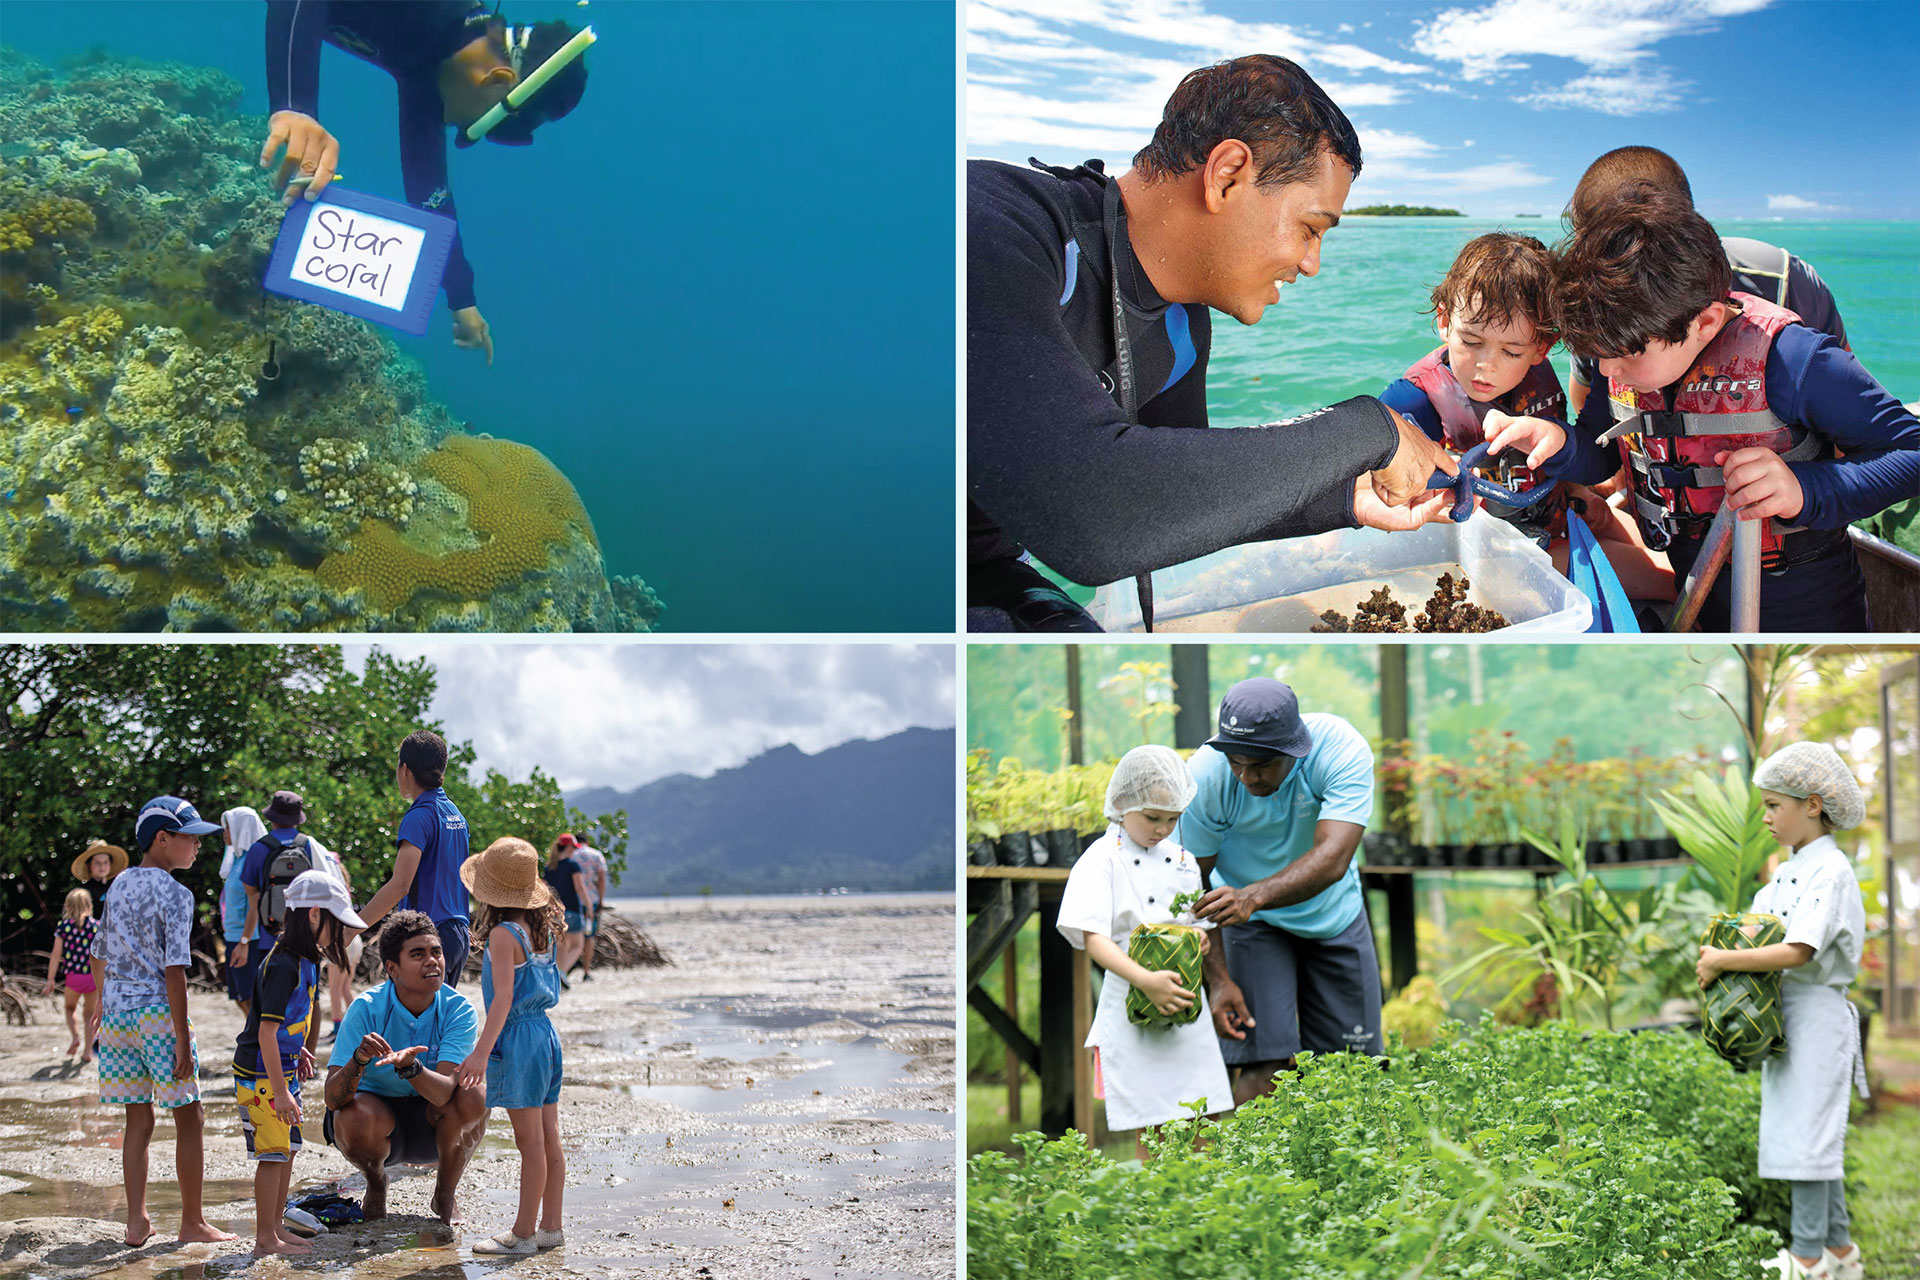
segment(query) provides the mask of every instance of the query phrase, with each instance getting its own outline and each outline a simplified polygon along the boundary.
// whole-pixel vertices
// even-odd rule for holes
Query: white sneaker
[[[537,1250],[544,1251],[565,1246],[563,1229],[545,1230],[536,1230],[532,1239]],[[1852,1280],[1858,1280],[1857,1276]]]
[[[1823,1261],[1829,1267],[1833,1280],[1863,1280],[1864,1269],[1862,1251],[1856,1243],[1847,1257],[1839,1259],[1831,1249],[1823,1251]]]
[[[1824,1255],[1810,1268],[1804,1266],[1795,1258],[1790,1249],[1784,1249],[1775,1257],[1759,1265],[1776,1280],[1838,1280],[1829,1263],[1829,1258]]]
[[[533,1237],[517,1237],[510,1229],[492,1238],[479,1242],[472,1247],[475,1256],[525,1256],[537,1252]]]

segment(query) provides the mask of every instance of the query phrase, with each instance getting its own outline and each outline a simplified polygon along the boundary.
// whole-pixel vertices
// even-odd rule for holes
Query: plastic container
[[[1502,613],[1512,625],[1492,634],[1585,632],[1593,620],[1590,600],[1554,568],[1548,555],[1506,521],[1479,514],[1461,524],[1436,523],[1408,532],[1349,529],[1303,538],[1244,544],[1154,573],[1156,631],[1203,633],[1308,633],[1323,608],[1336,608],[1351,617],[1355,605],[1382,584],[1390,587],[1411,620],[1425,605],[1440,571],[1464,571],[1470,582],[1469,601]],[[1108,632],[1142,631],[1136,585],[1128,581],[1099,587],[1089,610]]]

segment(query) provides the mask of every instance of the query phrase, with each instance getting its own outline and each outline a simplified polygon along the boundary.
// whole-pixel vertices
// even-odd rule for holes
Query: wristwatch
[[[424,1067],[417,1061],[394,1068],[395,1074],[399,1079],[409,1080],[420,1074]]]

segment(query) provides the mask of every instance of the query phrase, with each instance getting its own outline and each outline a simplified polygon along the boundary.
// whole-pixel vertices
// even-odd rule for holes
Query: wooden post
[[[1390,989],[1397,994],[1418,972],[1414,876],[1410,875],[1384,876],[1387,910]],[[1382,644],[1379,648],[1379,691],[1382,734],[1388,740],[1410,740],[1409,654],[1405,644]],[[1399,822],[1389,824],[1388,829],[1404,837],[1412,835],[1403,816]]]
[[[1175,746],[1182,750],[1193,750],[1203,745],[1212,734],[1213,721],[1211,712],[1209,654],[1208,646],[1201,644],[1172,644],[1170,648],[1170,663],[1178,707],[1175,718]]]
[[[1005,1052],[1005,1071],[1008,1093],[1008,1116],[1013,1132],[1020,1132],[1022,1105],[1022,1079],[1020,1057],[1009,1045]],[[1002,954],[1003,980],[1003,1009],[1014,1022],[1018,1024],[1017,989],[1017,942],[1010,939]]]
[[[1084,950],[1074,950],[1072,954],[1072,994],[1074,1006],[1073,1035],[1073,1107],[1075,1127],[1085,1135],[1088,1145],[1093,1146],[1096,1140],[1094,1129],[1094,1100],[1092,1078],[1092,1051],[1083,1047],[1090,1029],[1093,1011],[1092,1006],[1090,961]]]
[[[1040,1094],[1040,1129],[1050,1136],[1060,1136],[1075,1124],[1075,1058],[1081,1046],[1073,1040],[1077,1019],[1073,1001],[1073,948],[1057,930],[1059,901],[1042,901],[1039,908],[1041,1089]]]
[[[1061,647],[1065,656],[1067,705],[1070,713],[1067,724],[1070,765],[1084,764],[1083,712],[1081,698],[1080,657],[1078,645],[1066,644]]]

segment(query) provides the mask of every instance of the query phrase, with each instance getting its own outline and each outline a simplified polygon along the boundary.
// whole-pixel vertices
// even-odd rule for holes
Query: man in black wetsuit
[[[1173,93],[1154,137],[1126,174],[1110,179],[1097,161],[1069,171],[973,160],[968,167],[968,286],[969,630],[1098,630],[1089,616],[1021,558],[1026,550],[1069,579],[1090,585],[1122,580],[1235,544],[1352,527],[1411,528],[1443,516],[1452,495],[1425,489],[1434,470],[1458,470],[1442,448],[1373,397],[1357,397],[1285,424],[1205,432],[1209,307],[1252,325],[1278,298],[1280,284],[1318,271],[1321,238],[1334,226],[1361,160],[1357,135],[1341,111],[1301,68],[1282,58],[1259,54],[1196,70]]]
[[[322,40],[378,66],[395,77],[399,93],[400,153],[407,202],[458,219],[448,183],[445,127],[457,126],[457,146],[472,146],[464,131],[576,33],[563,21],[516,28],[471,0],[269,0],[266,47],[271,130],[259,160],[264,169],[284,144],[277,184],[286,187],[288,204],[303,190],[314,201],[333,177],[339,160],[339,143],[318,121],[318,65]],[[528,145],[538,124],[567,115],[581,99],[586,79],[585,58],[576,58],[486,136],[504,145]],[[489,328],[477,307],[473,274],[457,231],[443,281],[458,347],[484,349],[490,366],[494,353]]]

